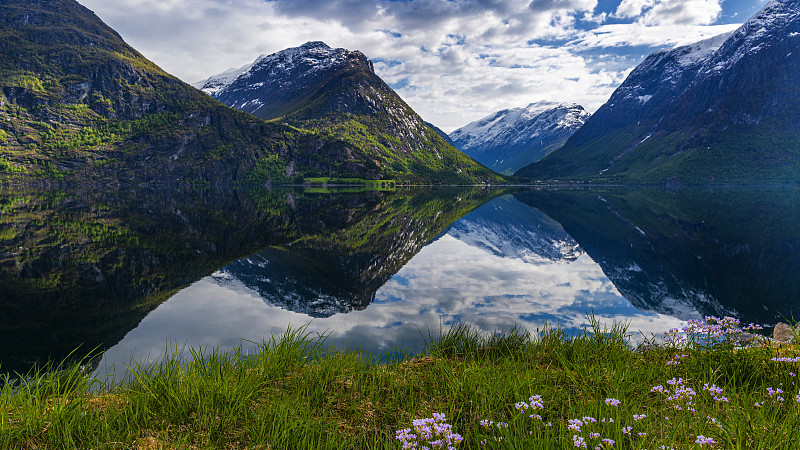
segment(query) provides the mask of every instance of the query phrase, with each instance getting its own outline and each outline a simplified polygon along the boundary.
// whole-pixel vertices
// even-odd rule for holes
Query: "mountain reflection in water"
[[[768,325],[791,315],[799,303],[800,201],[798,189],[690,189],[671,192],[654,189],[533,190],[529,189],[439,188],[406,190],[341,192],[257,189],[192,191],[120,190],[112,192],[0,191],[0,328],[0,365],[2,370],[23,370],[48,358],[59,359],[78,346],[105,350],[99,372],[120,371],[133,357],[141,362],[158,359],[167,347],[234,346],[307,324],[308,331],[328,334],[328,344],[344,344],[374,355],[398,349],[419,350],[426,336],[458,322],[470,322],[490,333],[520,324],[532,331],[548,326],[575,329],[585,326],[590,312],[606,323],[627,321],[631,330],[653,335],[705,314],[729,315]]]

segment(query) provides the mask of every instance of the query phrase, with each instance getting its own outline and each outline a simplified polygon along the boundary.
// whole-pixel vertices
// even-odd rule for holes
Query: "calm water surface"
[[[38,361],[63,357],[74,348],[101,348],[105,354],[94,360],[98,373],[121,372],[132,359],[142,362],[156,361],[167,348],[253,346],[251,342],[283,332],[290,326],[327,334],[329,343],[346,345],[377,356],[398,349],[417,351],[429,333],[436,334],[455,323],[469,322],[490,333],[520,325],[534,332],[546,326],[580,330],[592,313],[605,323],[628,322],[631,331],[654,336],[702,315],[729,315],[770,326],[800,306],[800,191],[796,188],[697,188],[674,191],[631,189],[533,190],[529,189],[450,188],[422,190],[330,192],[322,190],[155,191],[3,191],[0,195],[0,320],[2,370],[24,370]]]

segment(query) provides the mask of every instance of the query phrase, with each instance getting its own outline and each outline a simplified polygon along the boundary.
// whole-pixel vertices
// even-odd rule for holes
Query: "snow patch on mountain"
[[[231,68],[226,71],[208,78],[204,80],[192,83],[192,86],[204,92],[213,97],[218,91],[228,86],[242,75],[248,72],[257,64],[267,57],[267,55],[262,54],[252,63],[243,66],[237,69],[235,68]]]

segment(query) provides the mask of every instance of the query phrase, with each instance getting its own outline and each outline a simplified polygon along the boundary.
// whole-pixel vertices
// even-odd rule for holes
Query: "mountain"
[[[375,73],[372,63],[363,53],[339,48],[334,49],[321,42],[309,42],[301,46],[260,57],[253,63],[236,70],[229,70],[194,85],[227,105],[263,119],[346,141],[349,145],[345,157],[358,163],[366,178],[387,178],[415,182],[463,183],[468,182],[495,182],[503,179],[450,146],[435,132],[387,85]]]
[[[458,149],[495,171],[510,175],[520,168],[539,160],[563,145],[583,124],[591,116],[580,105],[542,101],[530,104],[526,107],[502,110],[456,130],[450,135]]]
[[[471,246],[482,249],[494,255],[505,258],[517,259],[533,264],[540,264],[554,262],[573,262],[584,253],[572,237],[557,223],[538,210],[522,203],[509,194],[488,202],[454,223],[448,230],[447,234]]]
[[[124,42],[121,37],[90,11],[73,0],[4,0],[0,5],[0,169],[4,182],[24,181],[93,182],[188,182],[214,184],[230,182],[264,182],[269,180],[268,168],[284,164],[297,172],[349,175],[361,173],[360,166],[346,158],[347,144],[337,139],[300,131],[281,124],[268,124],[225,106],[163,71]]]
[[[541,161],[517,171],[517,175],[534,178],[565,178],[628,182],[660,182],[666,180],[691,183],[716,182],[761,182],[796,181],[800,172],[800,51],[800,4],[795,0],[773,0],[736,31],[687,46],[655,52],[636,68],[610,98],[564,146]]]

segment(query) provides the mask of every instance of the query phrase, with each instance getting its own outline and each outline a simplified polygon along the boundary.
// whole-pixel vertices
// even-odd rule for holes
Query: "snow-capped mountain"
[[[590,115],[581,106],[576,104],[543,101],[529,104],[527,107],[502,110],[451,132],[450,136],[460,150],[497,172],[511,174],[522,167],[539,160],[564,144],[568,138],[580,128]]]
[[[800,169],[800,56],[800,4],[795,0],[773,0],[736,31],[686,46],[655,52],[636,68],[610,98],[564,146],[541,161],[519,171],[519,175],[540,178],[602,178],[618,181],[657,181],[669,179],[694,182],[723,181],[776,181],[795,180]]]
[[[268,55],[261,55],[252,63],[241,68],[227,71],[194,84],[196,88],[200,89],[229,106],[265,119],[277,117],[291,111],[290,105],[296,105],[298,99],[306,99],[319,92],[331,77],[331,71],[345,70],[351,68],[363,68],[370,72],[374,71],[372,63],[361,52],[331,47],[322,42],[316,41]]]
[[[375,73],[373,64],[363,53],[340,48],[332,48],[321,42],[311,42],[258,58],[252,64],[216,75],[194,85],[229,106],[267,120],[280,118],[280,123],[335,136],[348,144],[348,150],[338,156],[354,166],[349,177],[368,179],[394,179],[399,181],[455,184],[502,181],[502,177],[469,159],[446,142],[433,130]],[[328,172],[322,169],[317,176],[325,176]],[[291,167],[285,166],[286,173],[292,173]]]
[[[509,195],[492,200],[453,224],[447,234],[467,244],[504,258],[518,259],[533,264],[556,262],[572,262],[584,253],[576,241],[557,223],[538,210],[524,204]]]

